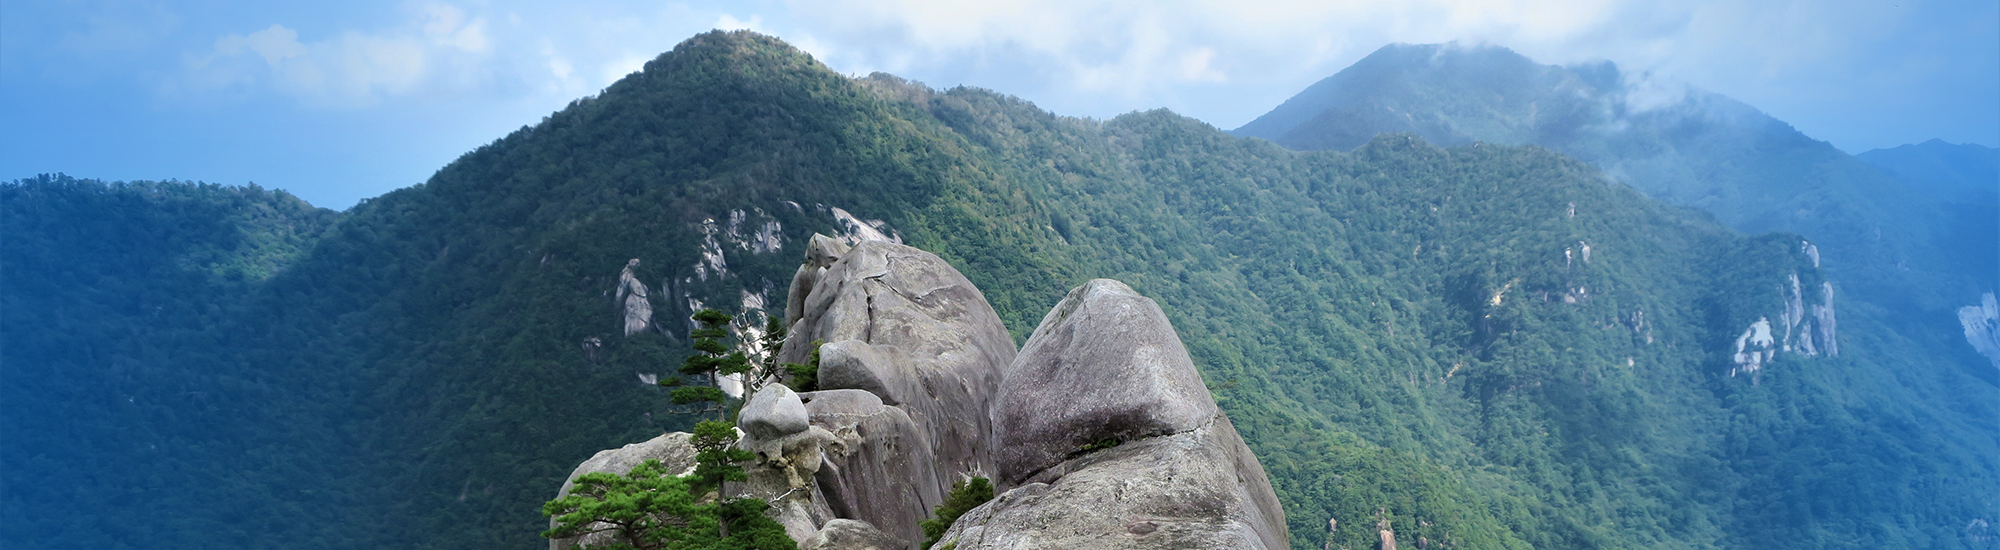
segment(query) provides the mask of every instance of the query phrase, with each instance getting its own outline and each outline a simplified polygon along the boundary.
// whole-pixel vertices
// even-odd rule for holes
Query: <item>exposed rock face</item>
[[[786,316],[793,321],[777,360],[802,364],[820,340],[819,391],[800,394],[774,382],[750,396],[738,416],[739,447],[757,454],[744,482],[725,485],[725,494],[767,500],[771,515],[806,549],[909,549],[925,538],[920,525],[943,500],[953,482],[976,476],[992,478],[1004,494],[962,516],[945,538],[955,548],[1287,548],[1285,518],[1264,471],[1210,394],[1159,306],[1118,281],[1096,280],[1072,290],[1043,320],[1018,358],[1007,331],[977,288],[935,255],[895,243],[865,240],[851,247],[817,234],[794,281]],[[694,452],[683,433],[644,444],[678,441],[677,452],[608,450],[577,470],[623,472],[648,456],[667,456],[670,469],[692,470]]]
[[[830,521],[812,536],[800,542],[799,550],[898,550],[910,547],[911,543],[896,538],[882,532],[867,522],[845,519],[835,519]]]
[[[1779,315],[1782,332],[1780,336],[1782,350],[1812,357],[1823,354],[1830,356],[1838,356],[1837,323],[1833,302],[1834,292],[1830,283],[1822,282],[1819,289],[1818,303],[1808,306],[1798,275],[1794,273],[1789,278],[1789,291],[1784,308]]]
[[[963,515],[942,538],[940,543],[954,543],[956,549],[1248,548],[1278,550],[1289,547],[1284,515],[1264,471],[1223,414],[1217,413],[1211,422],[1185,433],[1141,439],[1074,458],[1048,469],[1029,483],[1008,491]]]
[[[1787,284],[1778,289],[1784,299],[1775,324],[1768,318],[1761,318],[1751,324],[1737,340],[1731,359],[1733,364],[1729,374],[1733,377],[1739,374],[1752,374],[1753,385],[1758,379],[1757,374],[1781,352],[1794,353],[1805,357],[1838,356],[1837,323],[1833,285],[1829,282],[1821,282],[1816,292],[1807,293],[1798,273],[1791,273]],[[1802,251],[1812,257],[1817,266],[1817,250],[1809,243],[1802,243]]]
[[[849,247],[837,240],[823,235],[815,234],[809,242],[803,263],[795,274],[789,290],[785,316],[785,326],[794,326],[803,317],[806,298],[828,268],[848,252]]]
[[[1996,301],[1996,293],[1988,292],[1983,295],[1980,305],[1962,307],[1957,313],[1969,345],[1988,358],[1996,368],[2000,368],[2000,301]]]
[[[994,410],[995,448],[1001,488],[1016,485],[1043,469],[1063,461],[1085,446],[1105,440],[1125,441],[1190,431],[1211,420],[1219,410],[1170,324],[1157,305],[1120,282],[1099,278],[1071,291],[1044,319],[1024,346],[1019,359],[1010,366],[999,389]]]
[[[978,289],[942,259],[918,249],[887,242],[864,240],[843,254],[812,281],[780,356],[782,362],[805,363],[813,340],[828,341],[830,349],[822,349],[820,388],[879,390],[883,403],[902,408],[917,426],[934,454],[939,491],[948,490],[950,481],[970,475],[990,476],[994,468],[987,447],[991,431],[988,409],[1004,366],[1012,362],[1016,352],[1006,329]],[[821,248],[822,237],[815,236],[813,248]]]
[[[919,525],[942,500],[933,454],[924,434],[902,409],[886,405],[875,394],[853,388],[802,393],[813,426],[833,433],[833,442],[825,447],[823,463],[817,474],[818,486],[834,516],[863,520],[905,541],[903,549],[925,538]]]
[[[1821,303],[1813,305],[1813,312],[1814,328],[1821,346],[1827,356],[1831,357],[1840,355],[1837,337],[1837,325],[1834,304],[1834,290],[1830,282],[1821,282]]]
[[[615,298],[621,309],[624,332],[627,336],[644,330],[651,326],[653,309],[648,297],[647,287],[636,277],[635,270],[641,261],[635,258],[630,260],[621,272]]]
[[[838,207],[831,207],[830,209],[838,224],[844,228],[844,238],[849,242],[874,241],[881,241],[902,244],[901,236],[891,233],[882,233],[887,224],[880,220],[861,220],[850,213]]]
[[[672,432],[644,442],[626,445],[620,448],[601,451],[575,468],[560,488],[556,498],[567,496],[573,487],[575,479],[585,474],[601,472],[622,475],[628,473],[636,466],[648,459],[659,460],[668,472],[690,473],[695,465],[695,450],[689,442],[690,434],[683,432]],[[608,532],[575,538],[550,540],[550,550],[565,550],[579,544],[594,544],[611,542],[612,537]],[[550,520],[551,529],[556,523]]]
[[[1072,291],[1045,318],[1006,375],[994,408],[995,442],[1003,485],[1014,487],[962,516],[940,542],[959,549],[1010,548],[1242,548],[1279,549],[1288,547],[1284,514],[1261,466],[1207,392],[1174,331],[1157,305],[1116,281],[1094,280]],[[1106,449],[1092,444],[1122,442]]]
[[[781,384],[772,384],[754,394],[738,415],[738,428],[744,432],[737,446],[757,455],[756,463],[745,468],[748,479],[737,492],[769,502],[773,508],[767,513],[785,527],[789,536],[802,541],[833,516],[815,487],[815,475],[822,468],[823,447],[834,442],[833,434],[808,423],[807,412],[798,394]]]
[[[746,403],[738,414],[738,424],[748,435],[763,439],[773,439],[805,431],[809,428],[807,412],[798,394],[781,384],[772,384],[760,390]]]
[[[1729,374],[1733,377],[1739,374],[1754,374],[1761,370],[1764,365],[1775,358],[1777,351],[1774,346],[1775,340],[1772,335],[1769,321],[1765,318],[1759,318],[1756,322],[1752,323],[1736,341],[1735,352],[1732,356],[1734,366]]]

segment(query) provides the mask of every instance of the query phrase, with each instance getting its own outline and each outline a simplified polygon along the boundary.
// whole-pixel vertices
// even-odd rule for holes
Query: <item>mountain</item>
[[[1915,183],[1926,184],[1949,190],[1976,189],[1990,189],[2000,186],[2000,150],[1972,143],[1954,144],[1935,139],[1918,144],[1908,144],[1886,149],[1875,149],[1859,154],[1855,157]]]
[[[1794,233],[1741,234],[1699,212],[1650,199],[1585,163],[1542,147],[1481,144],[1443,148],[1410,134],[1376,136],[1351,151],[1293,151],[1160,110],[1104,121],[1063,117],[990,90],[930,88],[884,74],[849,79],[770,36],[716,32],[695,36],[604,91],[462,156],[427,181],[331,214],[263,190],[176,183],[111,184],[49,176],[0,185],[5,261],[0,263],[0,403],[6,403],[0,534],[21,546],[541,548],[539,506],[592,454],[688,426],[647,377],[671,371],[689,351],[686,319],[696,307],[721,307],[753,320],[782,310],[812,234],[896,241],[936,255],[981,290],[1017,346],[1071,287],[1109,277],[1158,302],[1213,396],[1269,474],[1295,548],[1373,547],[1385,529],[1402,545],[1455,548],[1992,547],[2000,400],[1972,371],[1927,366],[1985,361],[1971,349],[1906,336],[1893,312],[1850,300],[1814,244]]]
[[[2000,270],[2000,248],[1991,246],[1990,229],[2000,222],[2000,198],[1928,193],[1929,184],[1892,176],[1869,163],[1936,166],[1913,151],[1902,161],[1866,161],[1848,155],[1744,103],[1710,92],[1658,82],[1649,75],[1623,72],[1609,62],[1569,66],[1542,65],[1501,46],[1388,45],[1348,68],[1313,85],[1266,114],[1234,131],[1235,135],[1261,137],[1300,150],[1351,150],[1379,133],[1412,132],[1438,144],[1538,144],[1596,165],[1610,176],[1662,201],[1701,209],[1741,232],[1788,231],[1804,235],[1826,252],[1827,266],[1840,286],[1856,296],[1906,316],[1903,323],[1935,334],[1956,333],[1952,311],[1991,289]]]

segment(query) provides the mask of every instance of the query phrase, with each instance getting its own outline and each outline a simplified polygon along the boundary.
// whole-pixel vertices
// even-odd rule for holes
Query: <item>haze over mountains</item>
[[[1445,146],[1482,143],[1544,146],[1598,166],[1610,177],[1665,202],[1698,208],[1743,232],[1788,231],[1806,235],[1825,251],[1841,287],[1936,331],[1956,333],[1953,311],[1992,291],[2000,274],[2000,246],[1993,229],[2000,224],[2000,186],[1995,149],[1973,144],[1952,145],[1937,141],[1851,156],[1741,102],[1702,90],[1652,81],[1648,75],[1625,73],[1609,62],[1567,67],[1543,65],[1499,46],[1389,45],[1339,73],[1321,81],[1232,133],[1268,139],[1299,150],[1348,150],[1383,132],[1409,132]]]
[[[891,238],[937,254],[977,285],[1017,340],[1071,287],[1096,277],[1118,278],[1161,304],[1215,397],[1269,472],[1297,548],[1373,547],[1383,524],[1406,546],[1452,548],[1994,548],[2000,412],[1990,368],[1941,313],[1972,302],[1995,251],[1958,227],[1991,227],[1994,199],[1885,196],[1881,187],[1907,184],[1734,101],[1694,91],[1673,100],[1641,99],[1612,67],[1549,68],[1499,50],[1392,45],[1239,130],[1302,151],[1235,136],[1165,110],[1100,121],[1063,117],[992,90],[930,88],[886,74],[849,79],[770,36],[717,32],[695,36],[613,86],[458,159],[429,180],[335,214],[273,191],[171,182],[117,184],[50,176],[0,185],[0,314],[5,485],[0,537],[40,547],[539,548],[537,508],[585,456],[685,425],[641,375],[670,370],[688,350],[683,319],[703,305],[749,315],[779,310],[809,234]],[[611,298],[630,259],[658,322],[634,334]],[[1942,154],[1876,162],[1911,175],[1968,170]]]
[[[1974,144],[1953,144],[1935,139],[1917,144],[1911,144],[1885,149],[1875,149],[1855,155],[1860,159],[1904,178],[1912,184],[1937,186],[1950,191],[1962,191],[1988,189],[2000,184],[2000,149]]]

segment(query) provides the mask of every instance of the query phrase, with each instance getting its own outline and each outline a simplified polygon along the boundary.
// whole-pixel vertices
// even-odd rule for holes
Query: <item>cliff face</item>
[[[1989,292],[1982,295],[1982,301],[1979,305],[1962,307],[1957,313],[1967,341],[1973,348],[1990,360],[1996,368],[2000,368],[2000,302],[1996,302],[1995,293]]]
[[[1749,376],[1755,385],[1759,380],[1761,371],[1781,353],[1790,353],[1807,358],[1840,356],[1834,286],[1830,281],[1821,280],[1815,286],[1802,283],[1800,273],[1794,271],[1777,290],[1783,301],[1775,316],[1765,315],[1750,323],[1735,340],[1729,376]],[[1820,266],[1820,252],[1814,244],[1802,241],[1798,249],[1799,258],[1810,261],[1816,271]]]
[[[1180,340],[1158,305],[1117,281],[1098,279],[1072,290],[1043,320],[1018,357],[1004,326],[977,288],[936,255],[891,242],[865,239],[851,248],[816,235],[790,292],[800,305],[779,359],[801,363],[821,341],[820,391],[795,394],[778,384],[752,395],[739,416],[743,447],[760,455],[738,492],[772,501],[771,514],[809,548],[916,547],[924,538],[921,526],[954,483],[978,476],[995,479],[1002,494],[964,515],[939,544],[959,548],[1287,548],[1284,514],[1261,465],[1212,398]],[[606,451],[571,475],[632,464],[604,458],[619,451]]]

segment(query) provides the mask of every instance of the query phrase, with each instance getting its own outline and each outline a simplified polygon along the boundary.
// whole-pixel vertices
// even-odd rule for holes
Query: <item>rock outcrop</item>
[[[1997,302],[1995,293],[1989,292],[1982,295],[1981,304],[1959,308],[1958,316],[1968,343],[1977,351],[1989,359],[1995,368],[2000,368],[2000,301]]]
[[[1043,321],[1006,374],[994,411],[995,441],[1004,493],[963,515],[940,540],[956,549],[1015,548],[1244,548],[1277,549],[1289,547],[1284,515],[1263,469],[1206,390],[1180,341],[1158,306],[1119,282],[1099,279],[1071,291]]]
[[[1019,355],[996,313],[969,281],[937,256],[892,242],[864,240],[850,248],[836,239],[815,235],[793,283],[785,316],[793,322],[777,360],[804,364],[819,341],[818,392],[796,393],[776,382],[751,395],[738,415],[739,447],[757,455],[745,468],[748,480],[725,487],[725,493],[770,501],[770,514],[805,549],[915,549],[925,538],[921,526],[956,482],[977,476],[995,480],[1001,495],[961,516],[941,544],[955,548],[1287,548],[1285,518],[1263,469],[1209,393],[1186,350],[1159,306],[1118,281],[1097,279],[1073,290],[1045,317]],[[619,455],[624,450],[602,453],[577,471],[624,471],[655,453]],[[669,465],[692,464],[692,448]]]
[[[1076,454],[1083,447],[1189,432],[1215,418],[1218,409],[1171,325],[1156,304],[1117,281],[1099,278],[1074,289],[1045,317],[1023,348],[1019,359],[1010,366],[999,389],[993,414],[999,486],[1003,489],[1024,482],[1027,478]]]
[[[1830,282],[1821,281],[1815,292],[1808,292],[1798,273],[1791,273],[1787,284],[1778,288],[1783,301],[1773,323],[1769,317],[1762,317],[1749,325],[1736,341],[1729,376],[1749,375],[1754,386],[1760,379],[1761,370],[1775,360],[1781,351],[1806,357],[1839,356],[1836,308],[1834,304],[1834,288]],[[1803,243],[1801,250],[1818,266],[1818,250],[1809,243]]]
[[[1758,373],[1764,365],[1776,357],[1777,352],[1769,321],[1765,318],[1760,318],[1754,322],[1736,339],[1735,350],[1731,357],[1734,366],[1730,372],[1732,377],[1740,373],[1754,375]]]
[[[910,543],[884,533],[867,522],[845,519],[833,519],[812,536],[800,542],[799,550],[897,550],[910,547]]]
[[[674,432],[665,434],[644,442],[625,445],[621,448],[600,451],[574,469],[558,491],[556,498],[564,497],[570,493],[576,479],[588,473],[609,473],[617,475],[624,475],[646,460],[659,460],[667,471],[684,474],[691,473],[695,465],[696,451],[689,441],[690,434],[683,432]],[[580,544],[597,544],[610,542],[612,538],[608,532],[574,538],[550,539],[549,550],[564,550]],[[553,528],[557,525],[552,518],[549,526]]]
[[[757,455],[755,463],[744,467],[747,479],[734,493],[767,501],[772,506],[768,514],[784,527],[794,540],[803,540],[834,516],[819,493],[815,481],[817,472],[822,468],[823,447],[835,441],[831,433],[808,422],[808,413],[799,395],[782,384],[771,384],[753,394],[738,414],[737,425],[742,434],[736,446]]]
[[[911,544],[924,539],[920,524],[942,500],[933,453],[925,435],[902,409],[884,404],[876,394],[854,388],[802,393],[812,424],[833,434],[833,440],[826,448],[817,476],[818,486],[834,516],[865,521]]]
[[[621,312],[624,334],[628,336],[651,327],[653,308],[649,300],[647,287],[637,278],[635,271],[641,260],[635,258],[630,260],[621,272],[616,290],[615,300]]]
[[[795,326],[803,316],[806,298],[825,271],[846,254],[850,247],[840,241],[823,235],[816,234],[809,240],[803,263],[796,272],[789,288],[784,321],[785,326]]]
[[[813,341],[821,341],[820,389],[859,389],[876,393],[884,404],[901,408],[918,427],[933,454],[940,491],[948,490],[950,481],[967,476],[991,476],[994,469],[987,445],[991,429],[988,411],[1003,368],[1015,359],[1015,347],[1003,324],[978,289],[945,261],[928,252],[890,242],[864,241],[847,250],[812,279],[780,355],[780,362],[805,363]],[[815,237],[813,247],[836,251],[829,239]]]

